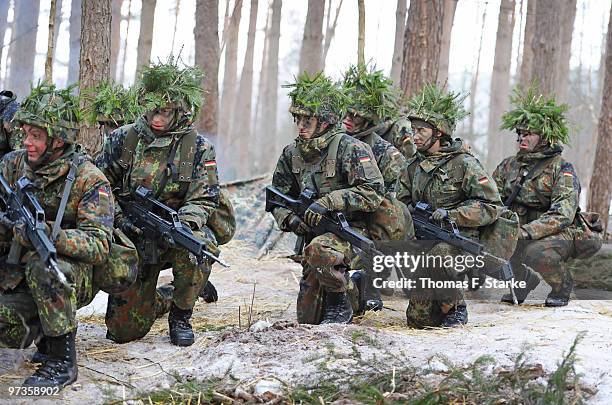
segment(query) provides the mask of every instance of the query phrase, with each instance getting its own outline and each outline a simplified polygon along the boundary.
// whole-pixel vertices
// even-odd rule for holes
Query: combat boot
[[[326,293],[323,319],[320,324],[343,323],[341,324],[346,324],[351,322],[353,315],[353,311],[348,299],[346,292],[328,292]]]
[[[179,308],[173,303],[168,318],[171,343],[178,346],[189,346],[193,344],[195,339],[192,327],[189,321],[192,315],[193,310],[183,310]]]
[[[56,387],[62,388],[76,381],[78,374],[76,355],[75,340],[76,331],[56,337],[47,336],[47,358],[41,366],[37,369],[35,373],[24,381],[23,386]]]
[[[540,284],[540,280],[536,273],[532,269],[527,269],[527,276],[525,280],[526,286],[523,288],[518,287],[514,289],[515,294],[518,304],[522,304],[526,299],[529,293],[536,288]],[[502,296],[501,301],[502,302],[513,304],[512,295],[509,293]]]
[[[365,289],[366,293],[366,300],[365,311],[379,311],[383,309],[383,302],[380,290],[373,286],[371,277],[368,276]]]
[[[562,287],[560,291],[556,292],[552,291],[547,297],[545,301],[545,307],[558,307],[567,306],[569,302],[571,293],[573,289],[573,280],[569,271],[564,279]]]
[[[199,297],[203,298],[206,303],[210,303],[218,301],[218,294],[216,289],[214,285],[209,281],[207,281],[200,291],[198,295],[199,295]]]
[[[454,327],[466,324],[468,321],[468,313],[466,305],[455,305],[444,317],[440,326],[443,327]]]
[[[48,358],[48,345],[47,338],[43,335],[38,342],[34,342],[37,348],[37,350],[33,355],[30,361],[33,363],[44,363]]]

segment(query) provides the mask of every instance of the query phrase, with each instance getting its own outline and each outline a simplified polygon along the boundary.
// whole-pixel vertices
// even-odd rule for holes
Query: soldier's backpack
[[[138,254],[135,246],[129,238],[119,229],[113,229],[112,238],[109,253],[105,262],[93,267],[93,278],[94,286],[108,293],[113,294],[122,292],[128,289],[136,279],[138,271]],[[75,178],[78,166],[82,164],[85,159],[77,153],[72,162],[63,191],[60,203],[51,233],[51,240],[55,241],[61,228],[61,224],[65,210]]]
[[[219,195],[219,207],[209,216],[206,226],[209,227],[215,236],[218,246],[227,243],[234,237],[236,229],[236,223],[234,209],[229,197],[228,193],[225,189],[221,189]],[[190,131],[181,138],[182,145],[179,160],[178,179],[181,183],[180,192],[184,198],[192,178],[197,134],[195,131]],[[126,170],[131,165],[132,159],[139,141],[139,137],[132,124],[128,130],[123,146],[121,156],[118,163]],[[218,184],[218,180],[216,172],[216,162],[212,162],[204,165],[208,180],[208,185],[214,185]],[[174,159],[179,142],[175,142],[171,149],[170,153],[167,160],[170,167]],[[163,190],[169,177],[166,172],[166,176],[163,179],[157,194],[159,196]]]

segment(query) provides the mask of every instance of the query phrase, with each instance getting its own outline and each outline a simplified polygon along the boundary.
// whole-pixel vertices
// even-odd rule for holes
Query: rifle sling
[[[545,167],[548,163],[554,159],[557,155],[551,157],[539,160],[529,171],[523,170],[519,175],[518,180],[513,187],[511,195],[507,198],[504,204],[507,208],[511,205],[521,191],[526,180],[530,178],[540,169]]]
[[[61,228],[61,224],[72,187],[74,183],[76,177],[76,173],[80,158],[80,155],[77,150],[74,156],[71,163],[70,169],[67,176],[67,180],[64,187],[62,197],[60,203],[53,226],[50,241],[55,242]]]

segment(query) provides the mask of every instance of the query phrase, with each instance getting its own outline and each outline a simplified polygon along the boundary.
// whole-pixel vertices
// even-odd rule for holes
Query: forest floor
[[[236,240],[223,247],[223,257],[233,266],[229,269],[215,268],[211,278],[219,292],[219,302],[211,304],[200,301],[196,305],[192,322],[198,338],[192,347],[180,348],[169,344],[167,317],[159,319],[145,338],[128,344],[118,344],[105,339],[104,313],[106,297],[101,292],[91,305],[79,310],[79,330],[77,340],[79,375],[77,383],[65,389],[58,398],[40,399],[36,403],[96,404],[101,403],[229,403],[233,401],[281,403],[361,403],[404,403],[409,398],[430,403],[445,403],[461,399],[477,403],[497,397],[499,403],[521,402],[528,397],[548,403],[560,398],[571,400],[585,398],[590,403],[610,403],[612,399],[612,300],[573,300],[567,307],[556,309],[543,308],[539,299],[518,307],[497,303],[498,297],[484,299],[475,295],[468,301],[470,321],[464,328],[416,330],[404,327],[407,301],[399,292],[386,299],[383,311],[359,318],[351,325],[298,325],[295,321],[295,303],[301,266],[280,255],[256,259],[256,249],[247,242]],[[19,384],[36,366],[28,361],[34,349],[0,351],[1,381],[5,387]],[[30,403],[31,399],[9,398],[2,403]],[[577,336],[581,336],[573,352],[569,352]],[[167,282],[171,276],[166,273],[159,282]]]

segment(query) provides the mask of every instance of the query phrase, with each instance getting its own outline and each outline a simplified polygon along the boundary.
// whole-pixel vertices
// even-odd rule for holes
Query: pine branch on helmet
[[[125,124],[134,122],[140,116],[144,113],[143,109],[138,103],[138,95],[137,90],[133,87],[126,89],[120,84],[114,84],[108,81],[104,81],[97,86],[87,89],[85,93],[82,97],[88,101],[84,110],[85,116],[89,124],[109,124],[115,128]]]

